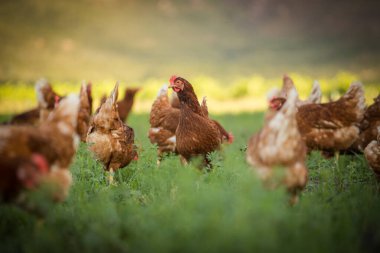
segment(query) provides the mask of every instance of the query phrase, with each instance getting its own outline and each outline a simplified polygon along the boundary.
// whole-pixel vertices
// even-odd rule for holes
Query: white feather
[[[42,78],[37,81],[35,85],[35,90],[37,97],[37,99],[41,107],[42,106],[43,108],[47,108],[48,105],[44,98],[42,91],[43,88],[48,85],[48,83],[46,79]]]
[[[176,136],[175,135],[167,139],[168,141],[174,143],[175,145],[176,141]]]
[[[157,95],[157,97],[160,97],[166,95],[168,91],[168,85],[166,84],[164,84],[160,89]]]

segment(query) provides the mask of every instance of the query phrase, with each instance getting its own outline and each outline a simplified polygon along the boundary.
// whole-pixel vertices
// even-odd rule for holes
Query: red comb
[[[174,75],[170,77],[172,78],[169,79],[170,84],[173,84],[176,78],[177,80],[178,76]]]

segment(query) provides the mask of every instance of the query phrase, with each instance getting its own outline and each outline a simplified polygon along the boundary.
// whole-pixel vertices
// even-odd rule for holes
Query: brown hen
[[[247,162],[256,169],[260,178],[268,185],[273,176],[273,170],[276,166],[280,166],[286,168],[286,174],[284,179],[284,183],[291,195],[290,203],[293,204],[297,202],[298,198],[298,192],[304,188],[307,182],[307,169],[305,164],[306,154],[306,147],[298,128],[296,118],[297,109],[296,105],[298,96],[295,90],[290,90],[286,103],[274,114],[270,111],[271,117],[266,117],[263,129],[251,137],[248,143],[247,154]]]
[[[26,166],[35,170],[36,167],[41,169],[42,164],[36,164],[33,160],[33,155],[37,154],[45,159],[50,168],[49,172],[44,177],[48,182],[50,181],[58,185],[57,192],[54,193],[54,197],[58,200],[62,200],[66,198],[71,184],[71,174],[68,169],[74,156],[79,142],[79,138],[76,132],[79,103],[79,99],[77,95],[70,95],[62,100],[59,104],[56,109],[54,109],[45,122],[37,127],[24,125],[16,126],[6,126],[0,127],[0,157],[3,162],[2,171],[5,173],[14,172]]]
[[[134,144],[134,133],[133,129],[129,127],[121,121],[117,109],[118,83],[117,83],[109,98],[101,106],[98,112],[93,116],[87,136],[87,142],[89,145],[89,149],[93,152],[95,156],[103,165],[105,170],[110,172],[109,182],[113,184],[113,172],[120,168],[127,166],[133,159],[137,159],[137,153]]]
[[[207,154],[220,148],[221,140],[220,131],[217,125],[210,119],[208,117],[202,109],[199,103],[196,95],[191,84],[183,78],[175,76],[171,78],[170,87],[177,93],[180,103],[180,114],[179,123],[176,132],[176,147],[177,151],[183,158],[186,163],[189,159],[195,156],[202,156],[207,164],[210,162],[207,157]]]
[[[358,124],[363,118],[365,107],[364,91],[361,83],[352,83],[347,93],[338,100],[334,102],[318,104],[309,104],[298,107],[297,119],[298,127],[309,150],[321,150],[327,152],[333,152],[347,149],[359,138],[359,129]]]

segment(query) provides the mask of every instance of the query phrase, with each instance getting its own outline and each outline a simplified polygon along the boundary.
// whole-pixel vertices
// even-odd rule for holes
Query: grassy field
[[[69,198],[64,203],[50,206],[42,202],[46,217],[43,221],[15,207],[1,204],[0,209],[0,252],[227,252],[380,252],[380,205],[379,186],[362,156],[341,156],[339,162],[324,159],[317,153],[312,153],[307,160],[310,175],[307,187],[296,206],[289,207],[284,189],[266,191],[245,162],[245,148],[248,137],[262,125],[262,113],[247,114],[221,115],[214,117],[235,134],[236,141],[219,153],[212,154],[215,169],[208,173],[200,171],[192,166],[182,167],[177,157],[167,157],[158,168],[156,162],[156,151],[147,138],[148,114],[131,115],[130,124],[135,130],[137,143],[140,149],[139,160],[118,171],[115,177],[118,186],[107,186],[106,176],[101,167],[89,154],[85,145],[81,146],[71,167],[74,179]]]

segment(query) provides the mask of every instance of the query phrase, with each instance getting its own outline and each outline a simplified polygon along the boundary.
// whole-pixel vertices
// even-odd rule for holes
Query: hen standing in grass
[[[209,119],[204,110],[202,110],[192,86],[188,81],[183,78],[175,76],[171,78],[170,88],[177,93],[180,103],[180,114],[179,123],[176,132],[176,147],[177,151],[183,158],[187,162],[191,158],[195,156],[202,156],[208,165],[209,163],[207,156],[207,154],[220,148],[221,140],[220,132],[217,126],[213,121]]]
[[[121,101],[117,102],[119,115],[121,120],[124,122],[128,119],[129,114],[131,111],[133,106],[134,100],[134,98],[136,94],[140,89],[138,88],[127,88],[125,91],[125,95],[123,99]]]
[[[134,133],[133,129],[129,127],[121,121],[118,112],[117,104],[118,88],[118,84],[116,84],[114,89],[109,97],[104,104],[102,104],[97,113],[93,117],[87,136],[87,142],[89,145],[89,149],[94,153],[96,158],[104,165],[105,170],[110,172],[109,182],[113,184],[113,172],[120,168],[127,166],[133,159],[137,159],[137,153],[134,144]]]
[[[180,103],[177,95],[174,91],[170,102],[167,93],[167,87],[165,84],[160,90],[156,99],[152,106],[150,117],[150,121],[151,127],[149,130],[148,136],[152,144],[158,144],[158,154],[160,159],[163,153],[170,152],[175,152],[176,148],[176,138],[175,133],[179,123],[180,115]],[[233,140],[233,136],[224,129],[219,122],[213,120],[213,121],[220,131],[220,135],[221,141],[227,141],[231,144]],[[208,111],[205,98],[204,98],[201,105],[201,109],[204,115],[208,117]]]
[[[306,147],[298,130],[296,118],[297,109],[296,104],[298,95],[295,90],[291,90],[288,95],[288,98],[284,105],[274,115],[270,110],[271,117],[267,117],[262,130],[251,137],[248,143],[247,154],[247,162],[256,169],[260,177],[265,183],[270,184],[270,180],[273,176],[273,169],[277,166],[282,166],[286,168],[286,174],[284,179],[284,183],[291,195],[291,204],[297,203],[298,197],[298,192],[304,188],[307,182],[307,169],[305,164],[306,154]]]
[[[364,91],[361,83],[352,83],[347,93],[338,100],[333,102],[316,104],[311,103],[298,106],[297,121],[300,132],[309,150],[321,150],[325,156],[331,157],[334,153],[339,154],[338,151],[344,151],[351,147],[358,140],[360,131],[359,125],[363,118],[365,107]],[[283,92],[280,96],[271,98],[270,104],[279,111],[286,100]],[[286,81],[288,89],[293,89],[288,83],[292,83],[290,79],[284,78]]]
[[[33,172],[41,174],[46,172],[46,168],[49,164],[49,170],[44,177],[47,182],[51,182],[57,185],[57,191],[51,194],[57,200],[64,200],[68,193],[71,182],[71,174],[69,169],[72,159],[75,154],[79,142],[79,138],[76,132],[79,103],[79,99],[77,95],[70,95],[62,100],[45,121],[37,127],[31,126],[8,126],[0,127],[0,156],[4,166],[1,167],[2,173],[16,173],[13,175],[2,175],[3,178],[15,178],[15,174],[21,173],[21,175],[17,175],[18,179],[22,181],[24,185],[29,182],[23,182],[23,170],[28,169],[29,172]]]

